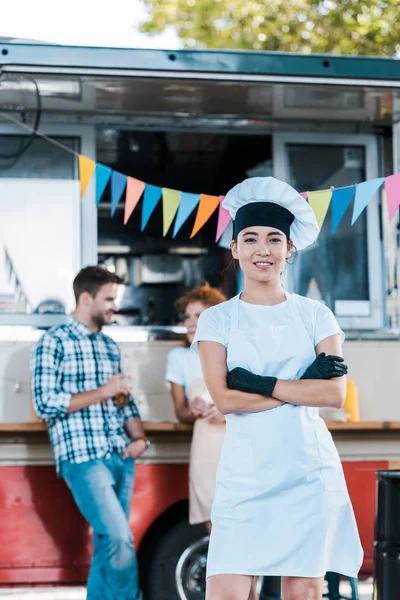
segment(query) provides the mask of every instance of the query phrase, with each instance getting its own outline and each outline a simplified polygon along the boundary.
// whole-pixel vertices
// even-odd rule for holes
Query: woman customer
[[[205,523],[210,532],[210,516],[215,487],[216,471],[225,432],[225,418],[214,405],[205,385],[198,355],[189,348],[195,334],[199,316],[205,309],[226,301],[226,297],[217,289],[210,287],[207,283],[190,291],[175,302],[175,306],[179,312],[183,314],[183,323],[187,328],[187,346],[174,348],[168,355],[165,378],[170,385],[176,416],[181,423],[194,423],[190,457],[189,520],[191,524]]]
[[[255,576],[282,576],[282,600],[318,600],[322,598],[323,579],[327,570],[355,577],[362,562],[362,548],[339,457],[330,434],[318,413],[321,406],[341,407],[345,398],[347,368],[342,359],[343,334],[330,310],[320,302],[286,292],[281,285],[281,274],[295,247],[300,250],[312,244],[320,232],[311,207],[292,187],[271,177],[247,179],[228,192],[223,204],[234,220],[233,258],[238,259],[245,276],[244,291],[229,301],[206,310],[200,317],[194,342],[199,351],[206,385],[217,407],[226,417],[227,429],[218,470],[207,569],[207,600],[246,600],[255,598]]]

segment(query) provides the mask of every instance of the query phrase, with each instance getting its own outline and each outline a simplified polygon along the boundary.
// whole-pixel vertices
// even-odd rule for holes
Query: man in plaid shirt
[[[115,342],[101,331],[103,325],[109,324],[117,308],[115,302],[118,285],[124,282],[117,276],[98,265],[80,270],[73,283],[77,306],[71,323],[52,328],[44,334],[33,351],[31,360],[33,399],[35,410],[39,418],[46,419],[57,470],[67,483],[81,512],[93,529],[94,552],[87,584],[87,600],[139,600],[138,571],[132,536],[128,520],[134,481],[134,462],[145,450],[148,444],[131,391],[129,379],[121,373],[119,348]],[[121,395],[127,399],[126,405],[116,404],[116,397]]]

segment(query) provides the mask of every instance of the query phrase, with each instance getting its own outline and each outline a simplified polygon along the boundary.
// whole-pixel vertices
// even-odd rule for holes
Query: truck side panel
[[[81,582],[85,580],[90,562],[91,546],[90,529],[80,514],[64,481],[56,477],[54,466],[5,466],[0,468],[0,545],[2,549],[0,561],[0,584],[53,583]],[[186,464],[137,465],[135,490],[130,519],[137,549],[143,536],[154,521],[171,506],[180,500],[187,498],[188,480]]]
[[[1,466],[0,489],[0,545],[2,549],[0,567],[0,585],[36,583],[80,583],[85,580],[90,561],[91,546],[90,531],[75,505],[72,497],[64,482],[56,477],[54,466]],[[186,464],[138,464],[136,474],[135,490],[130,519],[137,549],[151,524],[172,505],[187,498],[188,480],[188,470]],[[365,553],[363,572],[371,573],[373,553],[373,521],[375,497],[375,470],[388,468],[388,461],[347,461],[343,463],[350,495],[352,499]]]

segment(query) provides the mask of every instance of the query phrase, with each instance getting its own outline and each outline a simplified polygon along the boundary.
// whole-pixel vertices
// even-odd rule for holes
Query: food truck
[[[90,560],[90,534],[63,480],[57,479],[45,425],[36,418],[31,406],[29,360],[31,349],[47,328],[66,321],[74,308],[71,280],[82,266],[101,263],[126,279],[115,324],[105,329],[120,345],[123,366],[133,377],[135,397],[153,445],[138,463],[131,518],[143,586],[148,600],[198,600],[204,597],[204,576],[208,537],[202,526],[188,526],[188,462],[191,428],[177,423],[164,377],[166,356],[173,347],[184,342],[184,332],[172,303],[183,291],[206,280],[231,297],[240,290],[241,278],[229,251],[229,225],[216,242],[219,210],[212,211],[195,236],[196,208],[178,227],[166,227],[162,200],[154,205],[150,215],[141,197],[126,224],[124,194],[116,201],[109,183],[98,199],[93,176],[82,198],[78,154],[148,186],[217,198],[246,177],[274,175],[304,192],[335,189],[390,176],[400,171],[400,61],[382,58],[217,51],[176,51],[65,47],[15,41],[0,43],[0,586],[77,584],[85,581]],[[383,185],[378,185],[353,222],[352,201],[333,234],[331,207],[327,212],[319,238],[284,274],[285,288],[324,301],[333,311],[346,334],[345,357],[358,392],[360,421],[342,421],[332,416],[328,423],[341,457],[365,552],[362,575],[372,573],[375,471],[400,465],[399,340],[400,229],[398,211],[390,221]]]

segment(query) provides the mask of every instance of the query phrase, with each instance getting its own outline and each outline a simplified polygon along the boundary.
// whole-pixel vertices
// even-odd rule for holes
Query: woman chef
[[[361,565],[363,553],[339,457],[330,434],[318,413],[321,406],[341,407],[344,401],[347,369],[341,357],[344,336],[331,311],[317,301],[286,292],[281,286],[280,275],[295,246],[299,251],[313,243],[319,232],[312,208],[291,186],[272,177],[247,179],[233,188],[222,203],[234,220],[233,257],[238,260],[245,276],[244,291],[229,301],[205,310],[200,316],[194,342],[199,352],[206,385],[217,407],[226,417],[227,430],[218,469],[216,490],[212,512],[212,526],[207,569],[207,600],[246,600],[255,598],[255,576],[282,576],[282,600],[319,600],[322,596],[323,579],[326,572],[331,571],[355,577]]]

